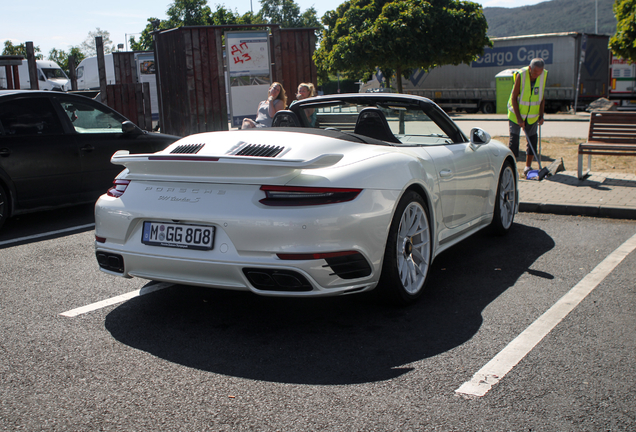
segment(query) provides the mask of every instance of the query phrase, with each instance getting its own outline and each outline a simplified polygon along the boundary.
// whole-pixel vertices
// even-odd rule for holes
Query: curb
[[[519,212],[556,214],[561,215],[597,217],[616,219],[636,219],[636,208],[601,206],[566,204],[540,203],[531,202],[519,202]]]

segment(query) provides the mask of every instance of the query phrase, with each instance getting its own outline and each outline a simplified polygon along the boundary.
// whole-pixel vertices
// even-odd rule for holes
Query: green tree
[[[207,4],[207,0],[177,0],[171,4],[166,13],[169,16],[165,28],[174,28],[186,26],[209,25],[211,13],[212,13],[210,8]]]
[[[611,37],[609,45],[614,54],[625,59],[636,63],[636,0],[616,0],[613,6],[614,13],[617,21],[617,27],[615,35]]]
[[[214,12],[207,4],[207,0],[175,0],[169,7],[166,13],[168,17],[167,21],[149,17],[148,22],[137,41],[133,36],[128,41],[132,50],[137,51],[154,50],[152,31],[164,30],[186,26],[211,25],[249,24],[280,24],[284,27],[322,27],[316,16],[316,10],[312,7],[301,14],[299,6],[292,0],[261,0],[262,9],[256,14],[248,12],[241,16],[236,10],[227,9],[223,6],[217,4]]]
[[[101,35],[102,39],[103,49],[104,53],[110,53],[115,51],[115,46],[112,42],[110,38],[110,34],[107,30],[102,30],[98,27],[95,32],[89,32],[87,37],[83,43],[78,47],[86,57],[89,57],[97,55],[95,38]]]
[[[311,7],[311,8],[307,9],[302,13],[300,18],[301,22],[301,27],[307,28],[316,27],[320,29],[324,29],[320,21],[317,16],[317,12],[315,8]]]
[[[317,17],[315,8],[311,7],[301,14],[299,5],[292,0],[261,0],[261,8],[258,15],[264,23],[275,24],[280,24],[282,28],[322,27]]]
[[[163,29],[161,20],[157,18],[152,17],[147,19],[148,24],[146,26],[142,31],[138,42],[133,35],[131,36],[128,42],[131,50],[134,51],[152,51],[154,48],[154,44],[152,35],[153,31]]]
[[[210,14],[210,17],[208,21],[208,25],[217,25],[238,24],[241,18],[238,12],[229,10],[222,6],[217,4],[216,6],[216,10]]]
[[[4,44],[4,48],[2,54],[3,55],[22,55],[25,59],[27,58],[26,45],[25,43],[14,45],[10,40],[6,40]],[[39,47],[34,45],[33,49],[36,60],[42,60],[43,56]]]
[[[247,24],[245,25],[254,24],[263,24],[262,20],[258,15],[251,12],[246,12],[245,14],[239,17],[237,22],[235,23],[238,24]]]
[[[349,0],[342,4],[334,11],[328,11],[323,17],[324,31],[321,45],[313,55],[322,80],[330,73],[342,72],[350,78],[367,77],[378,68],[388,77],[397,75],[397,91],[403,93],[401,77],[408,77],[416,69],[428,70],[438,65],[468,63],[483,52],[485,46],[493,46],[486,35],[487,23],[481,5],[470,1],[448,0]]]
[[[79,47],[73,47],[67,52],[54,48],[50,51],[48,59],[57,63],[62,69],[68,73],[70,69],[69,65],[70,57],[75,57],[75,67],[86,57],[81,51]]]
[[[132,50],[137,51],[148,51],[154,49],[152,33],[157,30],[165,30],[184,26],[207,25],[248,24],[253,24],[257,21],[253,14],[249,12],[241,16],[238,12],[227,9],[224,6],[216,5],[216,10],[212,11],[207,5],[207,0],[176,0],[170,6],[167,12],[168,19],[163,21],[156,18],[148,18],[148,23],[142,32],[138,41],[133,37],[130,38],[129,43]]]

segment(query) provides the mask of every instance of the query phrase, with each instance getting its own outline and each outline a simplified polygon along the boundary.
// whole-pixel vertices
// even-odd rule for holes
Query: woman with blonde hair
[[[268,98],[265,100],[260,102],[257,109],[257,116],[255,121],[244,117],[241,129],[254,128],[271,127],[273,118],[275,113],[286,108],[287,104],[287,99],[285,91],[281,83],[275,82],[269,87],[268,94]]]
[[[297,100],[293,101],[290,107],[300,100],[316,96],[316,91],[314,85],[311,83],[300,83],[298,87],[297,96],[296,94]],[[311,127],[315,127],[316,121],[316,114],[315,109],[311,108],[305,108],[304,113]]]

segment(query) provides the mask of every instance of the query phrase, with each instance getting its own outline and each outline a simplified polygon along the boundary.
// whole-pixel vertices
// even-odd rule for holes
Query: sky
[[[99,1],[57,2],[49,0],[0,0],[0,54],[6,40],[10,40],[14,45],[30,41],[39,48],[46,59],[51,49],[68,51],[72,46],[78,46],[87,39],[89,32],[93,32],[98,28],[109,32],[111,41],[116,45],[123,44],[128,48],[126,42],[132,35],[139,39],[139,33],[146,27],[148,17],[167,19],[166,11],[173,0],[121,0]],[[260,0],[208,0],[208,5],[214,10],[218,4],[242,14],[252,10],[256,13],[260,7]],[[320,19],[327,10],[335,10],[344,0],[295,0],[302,11],[314,6]],[[473,0],[487,7],[516,7],[537,4],[546,0]]]

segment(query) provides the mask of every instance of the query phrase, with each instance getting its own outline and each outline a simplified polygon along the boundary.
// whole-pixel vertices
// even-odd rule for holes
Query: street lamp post
[[[596,0],[595,3],[595,34],[598,34],[598,0]]]
[[[142,33],[125,33],[125,43],[126,51],[128,51],[128,41],[129,41],[128,37],[131,36],[135,35],[139,35]]]

